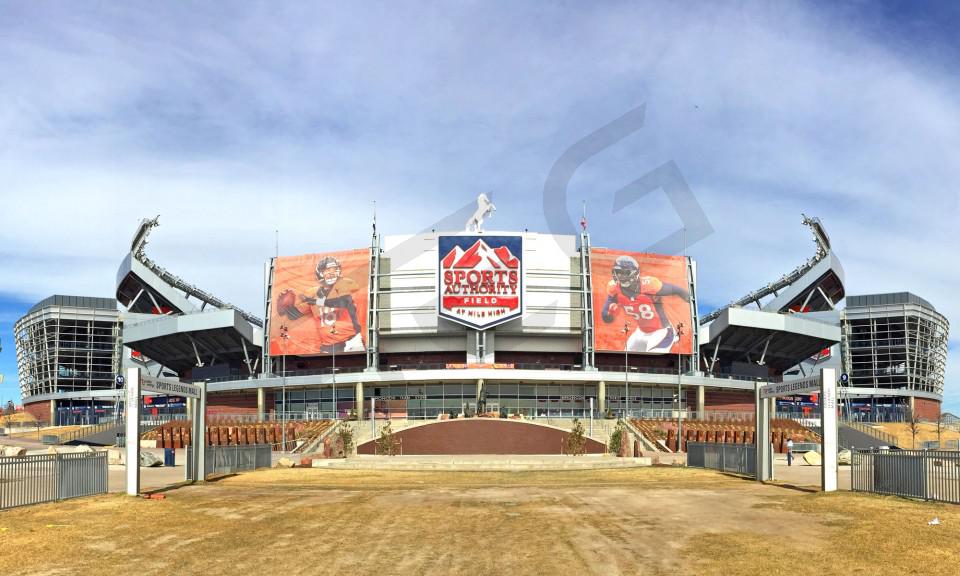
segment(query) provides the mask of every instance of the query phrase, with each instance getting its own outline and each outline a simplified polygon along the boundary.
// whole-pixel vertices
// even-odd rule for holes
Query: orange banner
[[[591,270],[593,290],[595,349],[599,351],[625,351],[650,354],[690,354],[692,350],[692,334],[689,286],[684,257],[628,252],[595,247],[591,252]]]
[[[270,355],[322,355],[348,353],[365,353],[368,300],[369,249],[354,250],[278,258],[275,263],[270,321]]]

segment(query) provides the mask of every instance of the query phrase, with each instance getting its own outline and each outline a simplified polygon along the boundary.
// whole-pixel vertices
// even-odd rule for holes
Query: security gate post
[[[139,468],[140,454],[139,429],[140,415],[140,368],[133,367],[128,369],[125,384],[125,410],[126,466],[126,478],[127,494],[135,496],[139,494],[140,480],[140,472]]]

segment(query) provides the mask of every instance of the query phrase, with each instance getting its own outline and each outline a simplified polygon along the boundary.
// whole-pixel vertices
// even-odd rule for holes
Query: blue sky
[[[464,2],[441,6],[413,3],[175,3],[0,3],[0,323],[1,400],[17,393],[11,321],[37,300],[53,293],[112,295],[115,272],[140,218],[163,214],[149,254],[179,275],[249,310],[260,310],[262,262],[273,253],[275,228],[284,254],[366,245],[368,214],[376,199],[384,233],[404,233],[428,227],[486,190],[499,206],[492,229],[549,230],[543,211],[543,185],[554,162],[580,138],[645,103],[644,127],[583,163],[570,180],[567,208],[574,215],[586,200],[595,244],[642,249],[678,227],[680,222],[663,193],[614,212],[615,190],[671,160],[677,164],[715,230],[689,248],[700,264],[700,306],[709,310],[778,277],[811,255],[813,246],[799,222],[801,212],[822,217],[847,272],[848,293],[909,290],[925,297],[955,322],[960,313],[953,291],[960,278],[956,268],[960,130],[956,32],[960,19],[951,3],[876,2],[592,3]],[[954,357],[949,367],[947,407],[960,412],[960,372]],[[960,329],[950,338],[954,356]]]

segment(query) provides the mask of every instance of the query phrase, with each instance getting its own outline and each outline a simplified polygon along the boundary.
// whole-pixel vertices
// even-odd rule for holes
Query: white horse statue
[[[477,199],[478,208],[474,214],[467,221],[465,229],[468,232],[482,233],[483,219],[492,216],[492,213],[496,211],[496,207],[489,199],[485,193],[480,193]]]

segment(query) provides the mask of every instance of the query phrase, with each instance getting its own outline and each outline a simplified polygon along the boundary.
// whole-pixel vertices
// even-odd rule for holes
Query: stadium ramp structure
[[[841,334],[839,323],[831,314],[845,295],[843,267],[833,251],[829,238],[821,220],[803,215],[802,223],[811,230],[816,248],[815,254],[801,265],[779,279],[729,304],[701,317],[700,353],[702,370],[715,375],[726,373],[753,374],[758,377],[778,376],[807,359],[840,342]]]
[[[163,268],[146,256],[145,250],[151,230],[159,225],[158,217],[141,221],[131,243],[130,251],[123,260],[118,270],[116,282],[116,298],[125,310],[123,317],[123,342],[134,352],[133,359],[156,372],[165,367],[175,372],[182,378],[195,379],[252,376],[258,371],[263,337],[263,320],[200,289]]]

